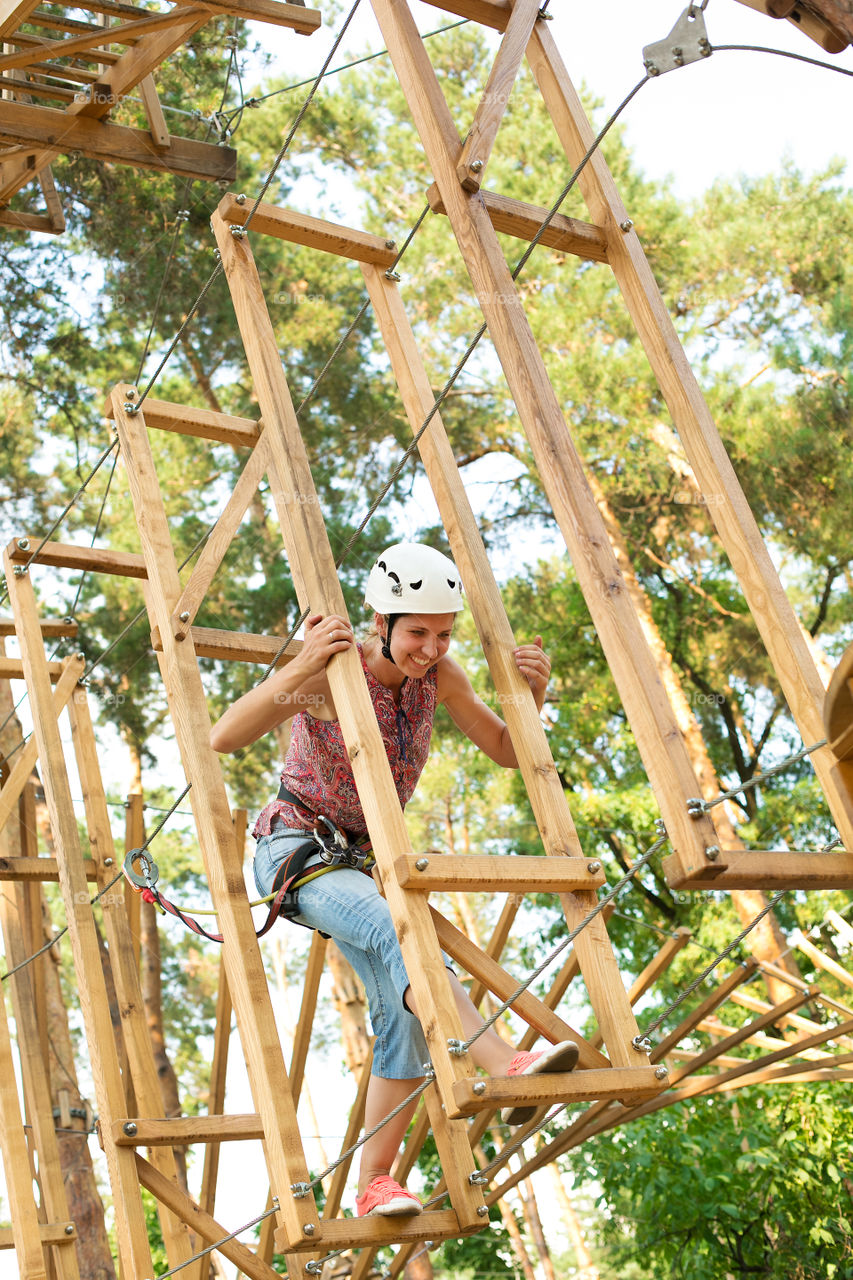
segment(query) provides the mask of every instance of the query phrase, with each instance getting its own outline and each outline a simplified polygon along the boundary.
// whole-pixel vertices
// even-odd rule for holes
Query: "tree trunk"
[[[523,1208],[525,1218],[531,1238],[534,1244],[546,1280],[557,1280],[548,1244],[545,1239],[538,1207],[535,1191],[531,1179],[527,1177],[517,1189]]]
[[[577,1280],[600,1280],[600,1274],[587,1247],[581,1225],[557,1164],[553,1162],[549,1167],[555,1192],[562,1211],[562,1215],[575,1255],[577,1266]]]

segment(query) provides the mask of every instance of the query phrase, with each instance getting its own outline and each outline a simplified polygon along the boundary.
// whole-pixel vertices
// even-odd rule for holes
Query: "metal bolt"
[[[428,1250],[434,1248],[434,1241],[430,1240],[424,1241],[424,1247]]]
[[[401,280],[401,276],[398,272],[388,269],[384,274],[386,279],[392,282],[398,282]]]
[[[74,1235],[75,1231],[75,1226],[69,1222],[64,1229],[64,1233],[68,1236]]]
[[[272,1205],[277,1208],[280,1206],[280,1201],[278,1196],[272,1196]]]
[[[662,1080],[668,1076],[668,1068],[664,1065],[660,1065],[655,1068],[654,1074],[657,1079]]]
[[[415,868],[419,871],[424,871],[428,868],[429,864],[429,859],[425,857],[422,857],[417,859],[415,863]]]
[[[138,1131],[138,1128],[136,1123],[132,1121],[126,1121],[123,1126],[123,1131],[126,1136],[132,1137],[136,1135]]]
[[[18,539],[16,544],[19,549],[25,551],[29,548],[30,543],[28,538],[24,537],[25,538]]]
[[[704,803],[701,797],[689,797],[686,802],[686,808],[689,815],[694,818],[702,817],[704,813]]]
[[[479,173],[483,168],[483,160],[477,159],[469,164],[469,170],[475,173]]]
[[[453,1056],[463,1056],[467,1051],[463,1042],[457,1039],[452,1038],[447,1041],[448,1052]]]
[[[189,621],[190,617],[190,612],[185,610],[180,613],[179,617],[180,621],[185,623]]]
[[[25,566],[17,565],[13,567],[13,576],[17,577],[21,577],[26,575],[27,571],[27,567]]]
[[[649,59],[644,60],[644,65],[650,77],[654,77],[660,75],[660,70],[656,65],[653,60]]]
[[[620,229],[626,233],[632,229],[634,225],[632,219],[627,218],[620,222]]]
[[[134,399],[137,393],[135,389],[131,387],[127,390],[126,394],[128,399]]]
[[[476,1211],[478,1216],[483,1217],[487,1217],[489,1211],[487,1205],[479,1205]]]
[[[315,1225],[312,1223],[303,1224],[303,1232],[305,1236],[312,1237],[315,1233]]]
[[[123,406],[124,409],[128,416],[133,416],[139,412],[139,406],[130,401],[126,401]]]
[[[217,261],[221,261],[221,251],[217,248],[213,250],[214,256]]]
[[[238,193],[235,198],[236,203],[243,205],[246,201],[246,197],[245,193]]]
[[[474,1083],[473,1088],[473,1092],[475,1095],[482,1096],[486,1090],[486,1082],[481,1080]]]
[[[587,870],[592,874],[594,874],[601,870],[601,865],[600,861],[592,860],[587,865]]]
[[[305,1182],[295,1182],[290,1188],[294,1198],[302,1198],[308,1195],[310,1190],[309,1184]]]
[[[111,857],[105,857],[103,864],[106,867],[110,867],[114,865],[114,859]]]
[[[387,239],[385,242],[385,247],[389,250],[394,250],[396,247],[396,241],[393,239]]]
[[[713,51],[710,43],[706,37],[703,37],[699,42],[699,46],[700,52],[703,57],[710,57]]]
[[[721,851],[719,845],[713,845],[706,847],[705,852],[708,859],[713,862],[719,858]]]
[[[245,232],[243,227],[236,225],[231,225],[229,229],[233,238],[238,239],[242,238],[244,236]]]
[[[655,820],[654,826],[659,837],[663,837],[667,835],[665,823],[661,818]]]
[[[675,45],[671,50],[676,67],[678,66],[684,65],[683,51],[681,47]]]
[[[433,1065],[430,1061],[422,1064],[422,1068],[424,1076],[431,1077],[435,1074]]]

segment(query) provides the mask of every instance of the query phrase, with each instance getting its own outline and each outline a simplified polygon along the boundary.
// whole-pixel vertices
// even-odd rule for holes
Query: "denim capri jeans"
[[[390,912],[372,877],[351,868],[338,868],[301,887],[298,892],[299,913],[294,920],[331,936],[364,984],[375,1041],[372,1074],[389,1080],[422,1078],[429,1055],[419,1021],[402,1003],[409,982]],[[258,839],[254,863],[254,876],[259,893],[263,896],[270,894],[277,869],[293,849],[311,836],[307,831],[285,828],[280,821],[274,824],[271,834]],[[319,856],[307,867],[322,866]]]

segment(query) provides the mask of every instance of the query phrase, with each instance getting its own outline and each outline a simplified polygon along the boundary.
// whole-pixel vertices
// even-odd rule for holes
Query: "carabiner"
[[[136,890],[140,892],[145,889],[153,890],[159,876],[157,865],[141,848],[131,849],[126,855],[123,864],[123,873]],[[137,861],[141,864],[142,875],[137,874],[134,868]]]

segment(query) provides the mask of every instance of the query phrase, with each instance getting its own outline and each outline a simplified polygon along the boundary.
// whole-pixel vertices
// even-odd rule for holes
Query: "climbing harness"
[[[258,938],[263,937],[279,918],[299,923],[298,892],[300,887],[329,872],[341,868],[355,869],[369,875],[374,859],[369,844],[358,844],[331,819],[324,815],[314,815],[314,828],[286,857],[277,870],[271,894],[260,902],[270,903],[267,918],[256,932]],[[191,931],[214,942],[223,943],[223,935],[209,932],[193,918],[184,912],[156,888],[159,873],[156,862],[140,847],[129,851],[124,859],[123,874],[132,887],[146,902],[154,904],[162,913],[174,915]],[[308,812],[306,805],[282,785],[277,798],[297,804]],[[323,866],[305,871],[306,864],[317,856]]]

